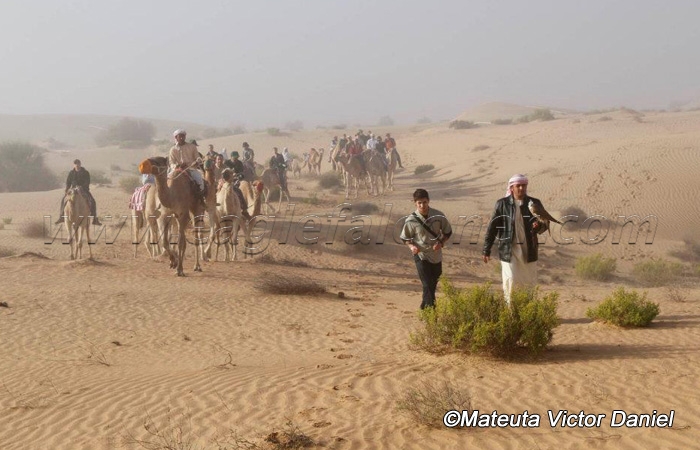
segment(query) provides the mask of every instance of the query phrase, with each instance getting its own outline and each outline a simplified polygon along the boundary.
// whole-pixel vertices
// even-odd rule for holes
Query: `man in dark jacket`
[[[277,174],[280,181],[280,184],[283,190],[287,191],[286,167],[286,163],[282,154],[280,154],[277,147],[273,147],[273,151],[274,153],[270,161],[270,168],[276,171]]]
[[[497,201],[487,231],[482,255],[484,262],[488,263],[494,241],[498,239],[498,252],[501,263],[504,294],[506,301],[510,304],[510,297],[514,287],[530,287],[537,284],[538,241],[537,236],[540,224],[530,212],[528,206],[532,202],[541,205],[540,200],[527,196],[528,178],[519,174],[513,176],[509,181],[506,196]]]
[[[74,167],[68,174],[66,181],[65,193],[72,187],[80,187],[87,198],[90,208],[90,213],[93,218],[93,224],[96,225],[102,225],[101,224],[96,214],[96,203],[89,189],[90,187],[90,174],[81,164],[81,160],[78,159],[74,160]],[[59,218],[54,224],[59,224],[64,222],[64,217],[65,195],[63,199],[62,197]]]

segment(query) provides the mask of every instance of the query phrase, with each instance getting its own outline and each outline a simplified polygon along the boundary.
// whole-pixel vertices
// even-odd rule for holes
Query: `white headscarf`
[[[178,129],[173,132],[173,136],[175,137],[181,134],[182,134],[186,135],[186,131],[183,129]]]
[[[523,184],[527,185],[528,183],[528,178],[524,175],[520,174],[516,174],[511,177],[508,182],[507,191],[506,189],[505,197],[506,197],[512,194],[512,186],[516,185],[517,184]]]

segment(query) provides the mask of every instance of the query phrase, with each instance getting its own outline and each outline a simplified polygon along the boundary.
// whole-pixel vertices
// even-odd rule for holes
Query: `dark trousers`
[[[418,274],[422,284],[423,291],[422,302],[420,308],[433,307],[435,306],[435,294],[439,278],[442,273],[442,262],[436,263],[432,263],[425,260],[421,260],[418,255],[414,255],[414,260],[417,268]]]

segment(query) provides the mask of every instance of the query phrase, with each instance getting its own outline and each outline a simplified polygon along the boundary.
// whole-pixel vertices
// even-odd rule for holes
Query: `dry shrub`
[[[471,129],[476,128],[479,126],[478,125],[471,121],[459,120],[455,120],[451,122],[450,121],[449,128],[456,129]]]
[[[368,215],[374,213],[379,212],[379,207],[377,204],[369,202],[359,202],[352,204],[352,213],[359,215]]]
[[[45,149],[24,142],[2,142],[0,146],[0,183],[0,192],[25,192],[44,191],[57,188],[60,184],[57,177],[46,165],[44,159]]]
[[[169,407],[163,420],[156,422],[148,412],[143,421],[143,427],[148,435],[142,439],[137,438],[131,434],[127,434],[123,439],[125,445],[137,445],[142,448],[149,450],[196,450],[200,448],[196,443],[197,438],[193,435],[192,424],[190,413],[184,413],[175,418]]]
[[[505,119],[496,119],[492,121],[492,124],[499,125],[509,125],[513,124],[513,119],[511,118],[507,118]]]
[[[677,286],[672,286],[667,288],[667,296],[670,301],[680,303],[685,302],[687,298],[686,291]]]
[[[132,194],[135,190],[137,188],[141,186],[141,180],[139,176],[128,176],[122,177],[119,181],[119,185],[122,190],[127,193]]]
[[[434,169],[436,167],[432,164],[423,164],[425,165],[420,165],[415,168],[414,173],[417,175],[425,173]]]
[[[7,257],[15,255],[16,253],[13,249],[6,247],[2,246],[1,248],[0,246],[0,258],[5,257]]]
[[[235,430],[231,430],[224,436],[215,438],[216,450],[294,450],[308,448],[318,445],[296,425],[289,419],[281,431],[273,431],[263,438],[255,441],[248,440],[240,436]]]
[[[45,236],[45,232],[44,225],[42,221],[34,220],[24,222],[19,228],[20,235],[30,238],[42,238]]]
[[[682,265],[678,263],[674,263],[661,259],[657,260],[650,260],[636,264],[633,269],[633,273],[639,282],[647,286],[656,287],[666,285],[682,274],[683,269]]]
[[[594,255],[578,258],[575,265],[576,274],[581,278],[599,281],[605,281],[609,279],[616,270],[616,258],[607,258],[599,253]]]
[[[671,256],[673,256],[685,261],[691,262],[695,262],[700,261],[700,243],[694,237],[686,236],[683,240],[684,244],[684,248],[680,250],[670,252]]]
[[[430,427],[439,428],[444,427],[443,418],[446,413],[453,410],[462,411],[472,411],[471,398],[469,393],[456,388],[445,381],[441,383],[430,380],[423,380],[415,387],[409,388],[405,393],[402,398],[397,401],[397,410],[406,414],[419,423]]]
[[[259,283],[257,289],[267,294],[280,295],[318,295],[326,292],[326,288],[320,284],[314,281],[290,276],[272,273],[266,273],[259,279]]]
[[[341,185],[339,173],[333,172],[325,172],[319,177],[318,182],[318,186],[323,189],[329,189],[337,187]]]

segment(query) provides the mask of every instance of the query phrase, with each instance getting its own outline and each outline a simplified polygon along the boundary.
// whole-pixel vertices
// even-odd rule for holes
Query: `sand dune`
[[[445,124],[428,128],[389,128],[372,131],[394,133],[408,170],[397,173],[396,191],[379,198],[359,198],[379,205],[367,247],[348,246],[341,241],[350,224],[343,224],[334,243],[306,246],[296,243],[297,224],[284,245],[274,230],[264,255],[232,263],[206,262],[202,274],[192,272],[194,251],[189,247],[184,278],[176,278],[165,262],[149,260],[142,246],[135,260],[127,228],[109,245],[103,235],[93,249],[95,261],[69,261],[67,246],[21,235],[23,224],[56,214],[60,192],[0,194],[0,216],[13,218],[0,233],[0,246],[20,255],[0,259],[1,298],[10,308],[0,308],[0,409],[3,419],[0,435],[3,449],[93,449],[140,448],[124,440],[148,438],[144,420],[165,428],[182,428],[190,442],[210,447],[214,438],[232,430],[251,440],[282,428],[288,419],[326,448],[562,448],[693,448],[698,438],[695,372],[699,369],[700,295],[696,277],[682,280],[686,302],[673,302],[664,287],[648,289],[650,298],[661,304],[661,314],[648,330],[621,330],[588,321],[584,312],[620,285],[640,288],[631,273],[632,264],[655,256],[674,260],[669,253],[683,247],[682,238],[696,233],[700,209],[693,206],[695,163],[700,135],[700,112],[650,113],[638,120],[623,111],[602,115],[574,116],[547,122],[451,131]],[[557,215],[574,206],[587,214],[658,216],[658,228],[652,245],[644,245],[645,232],[633,246],[625,235],[617,246],[608,238],[598,245],[584,245],[576,223],[567,225],[563,235],[577,238],[572,245],[555,245],[551,238],[541,247],[541,289],[561,293],[559,312],[561,319],[550,348],[540,360],[515,362],[461,355],[434,356],[410,349],[408,335],[418,324],[419,284],[408,254],[387,235],[384,245],[374,245],[381,227],[412,211],[411,191],[426,186],[434,204],[458,224],[458,216],[482,215],[485,224],[509,177],[518,171],[530,175],[530,193]],[[397,399],[422,380],[447,381],[472,395],[472,405],[483,412],[518,414],[526,410],[543,416],[541,428],[452,430],[421,427],[396,410]],[[114,185],[94,187],[100,214],[127,215],[128,194],[115,187],[118,178],[135,174],[134,164],[156,149],[126,151],[87,149],[82,156],[88,169],[119,164],[126,170],[113,174]],[[282,137],[251,134],[202,141],[233,150],[246,140],[256,149],[259,162],[269,158],[273,144],[299,154],[311,147],[326,147],[336,130],[313,130]],[[481,242],[470,246],[466,230],[460,244],[447,249],[443,271],[459,286],[499,280],[493,266],[480,263]],[[314,176],[290,181],[296,221],[307,213],[326,219],[344,199],[341,191],[318,191]],[[576,257],[598,251],[618,259],[618,273],[611,283],[595,283],[576,279],[573,268]],[[278,275],[321,282],[329,293],[317,296],[266,295],[257,288],[263,278]],[[609,427],[610,413],[617,409],[638,413],[676,411],[673,429]],[[546,421],[547,410],[607,414],[601,428],[551,428]],[[51,155],[48,160],[59,173],[71,168],[60,155]],[[433,163],[435,170],[415,177],[412,167]],[[379,219],[383,203],[392,203],[392,213]]]

